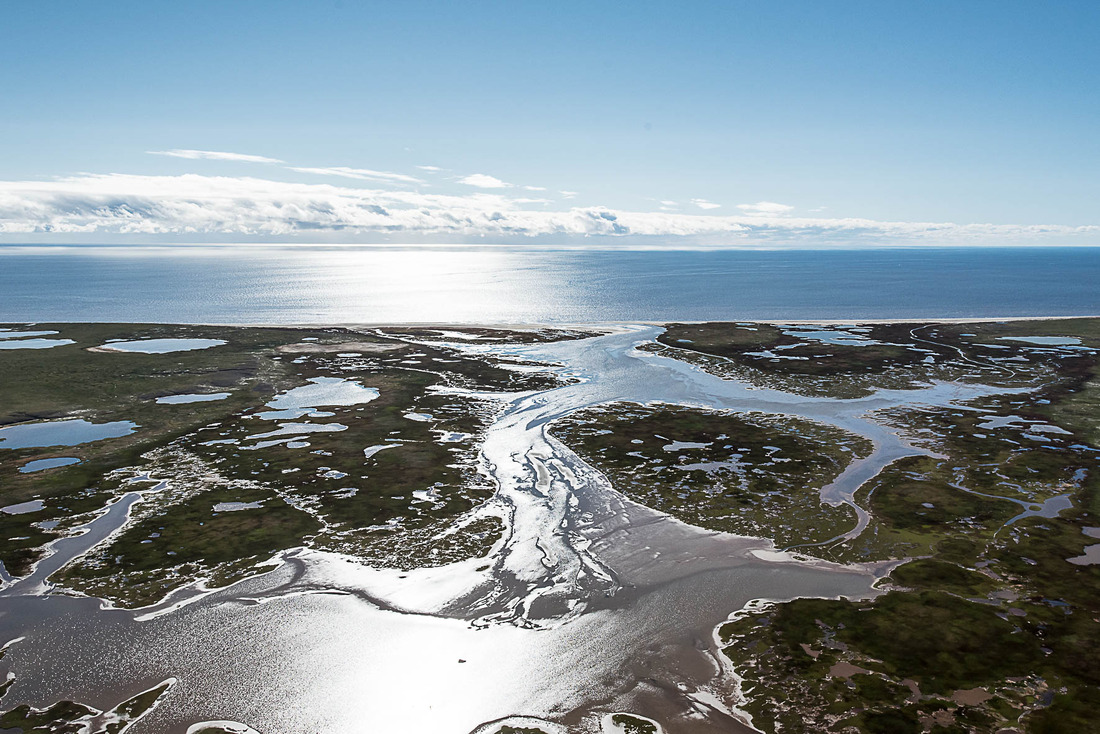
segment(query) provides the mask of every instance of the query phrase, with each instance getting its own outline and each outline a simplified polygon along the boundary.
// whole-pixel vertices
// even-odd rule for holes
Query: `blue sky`
[[[730,244],[1100,244],[1100,43],[1100,2],[1018,2],[354,3],[314,3],[11,3],[0,4],[0,239],[7,242],[89,238],[97,240],[311,239],[374,242],[614,240]],[[256,155],[281,162],[227,160],[208,152]]]

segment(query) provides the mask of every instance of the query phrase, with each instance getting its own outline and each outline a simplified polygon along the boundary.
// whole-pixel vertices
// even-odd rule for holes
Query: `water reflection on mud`
[[[770,542],[697,529],[628,500],[551,434],[553,421],[581,408],[624,400],[799,415],[869,437],[875,451],[850,467],[821,494],[828,502],[850,502],[855,489],[897,457],[922,452],[867,416],[873,411],[915,403],[943,405],[987,393],[984,388],[940,383],[915,391],[882,391],[857,401],[808,398],[722,380],[686,364],[633,348],[660,330],[636,327],[585,340],[521,346],[468,343],[462,349],[557,363],[581,381],[545,392],[495,396],[505,407],[485,438],[481,465],[499,483],[493,509],[511,518],[509,532],[488,558],[407,574],[369,569],[340,556],[312,551],[290,552],[278,570],[211,593],[192,588],[139,613],[102,608],[97,599],[35,595],[58,564],[115,528],[136,495],[121,499],[86,536],[56,543],[56,555],[40,563],[32,577],[8,588],[0,602],[0,640],[24,636],[3,661],[18,676],[3,705],[71,698],[101,707],[170,677],[179,679],[162,704],[128,730],[134,733],[182,734],[197,721],[232,720],[268,733],[405,731],[462,734],[517,714],[550,720],[579,731],[599,731],[599,720],[610,711],[632,711],[660,721],[668,732],[736,732],[734,687],[715,645],[714,628],[752,598],[867,596],[880,567],[845,567],[778,554]]]

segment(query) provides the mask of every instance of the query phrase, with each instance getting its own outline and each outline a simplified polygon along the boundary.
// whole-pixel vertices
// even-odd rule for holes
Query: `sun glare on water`
[[[523,319],[533,303],[560,302],[566,295],[554,279],[538,275],[526,264],[533,256],[513,251],[506,252],[420,250],[362,250],[288,253],[273,265],[281,271],[273,281],[289,285],[288,280],[299,281],[284,294],[291,298],[309,299],[308,310],[329,318],[352,319],[368,323],[448,322],[453,323],[497,322]],[[296,271],[289,279],[287,271]]]

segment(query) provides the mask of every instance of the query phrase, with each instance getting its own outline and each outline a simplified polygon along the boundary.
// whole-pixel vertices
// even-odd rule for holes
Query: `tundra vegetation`
[[[614,488],[641,503],[698,526],[743,535],[772,538],[780,547],[826,541],[848,531],[857,519],[851,507],[822,505],[817,491],[834,479],[851,460],[869,453],[868,441],[833,427],[785,416],[728,413],[663,405],[642,405],[625,403],[579,411],[554,424],[554,433],[606,476]]]
[[[1097,376],[1098,319],[1060,321],[945,324],[882,324],[826,329],[821,340],[805,338],[805,330],[774,325],[686,324],[671,327],[652,348],[715,373],[803,394],[852,397],[880,388],[902,388],[937,379],[1027,388],[1027,392],[989,397],[955,409],[912,409],[875,416],[933,454],[897,460],[860,490],[855,500],[872,515],[868,529],[856,539],[804,551],[842,562],[898,560],[879,597],[868,600],[799,599],[788,603],[757,603],[737,613],[719,631],[720,641],[741,680],[744,709],[765,732],[1100,732],[1094,712],[1100,701],[1100,568],[1085,549],[1097,544],[1100,507],[1100,383]]]
[[[340,551],[377,565],[403,568],[437,564],[485,553],[503,528],[498,517],[469,514],[492,494],[476,463],[478,436],[497,409],[493,402],[447,392],[452,388],[494,391],[543,389],[559,383],[552,373],[511,369],[512,363],[490,358],[468,359],[441,343],[421,343],[368,331],[91,324],[35,325],[59,332],[75,343],[46,349],[5,350],[0,356],[0,440],[5,427],[78,418],[97,424],[123,420],[138,424],[130,435],[74,445],[0,449],[0,507],[40,500],[41,510],[18,514],[0,513],[0,561],[13,577],[26,574],[51,540],[94,517],[106,504],[130,491],[145,494],[122,531],[51,579],[54,583],[127,606],[147,605],[197,578],[219,586],[262,569],[278,551],[303,546]],[[110,351],[112,340],[215,338],[226,344],[205,349],[155,354]],[[79,458],[81,463],[27,473],[18,471],[30,461],[61,456]],[[158,397],[229,392],[224,399],[165,405]],[[540,332],[514,332],[512,339],[551,337]],[[308,392],[295,402],[295,388]]]
[[[872,448],[866,439],[830,426],[788,416],[624,402],[586,409],[560,420],[550,429],[627,496],[700,527],[771,539],[777,546],[838,563],[882,563],[889,571],[876,598],[752,603],[719,628],[718,639],[740,682],[742,708],[764,732],[1093,732],[1100,697],[1100,377],[1097,373],[1100,319],[1022,322],[819,325],[723,323],[673,325],[645,348],[727,378],[801,395],[842,399],[941,381],[978,383],[1012,390],[948,408],[911,406],[871,415],[926,453],[897,460],[861,487],[853,499],[871,518],[857,538],[843,537],[856,521],[851,507],[821,504],[819,490]],[[506,529],[478,463],[478,446],[499,405],[475,393],[541,390],[563,384],[553,367],[461,352],[450,345],[580,338],[578,330],[251,328],[110,324],[33,325],[74,343],[47,348],[0,351],[0,561],[12,576],[27,575],[52,540],[63,536],[127,493],[143,493],[122,530],[50,578],[55,585],[133,607],[151,604],[199,578],[214,587],[269,569],[281,551],[301,547],[338,551],[378,567],[411,568],[485,555]],[[0,713],[0,728],[30,731],[85,731],[93,719],[121,730],[165,694],[154,688],[106,713],[65,701],[43,710],[20,706]],[[68,446],[4,446],[5,429],[75,418],[97,424],[131,420],[137,427],[124,435]],[[151,354],[111,352],[112,340],[181,339],[223,340],[208,349]],[[622,712],[613,723],[626,731],[651,731],[652,723]],[[28,472],[28,462],[63,458],[80,462]],[[224,398],[171,404],[160,397],[224,394]]]

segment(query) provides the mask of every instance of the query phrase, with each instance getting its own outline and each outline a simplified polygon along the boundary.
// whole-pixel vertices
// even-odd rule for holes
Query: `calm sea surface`
[[[0,247],[0,321],[97,321],[239,323],[453,322],[477,323],[663,320],[984,317],[988,316],[1100,315],[1100,248],[948,249],[845,251],[562,251],[505,249],[413,249],[250,247]]]

